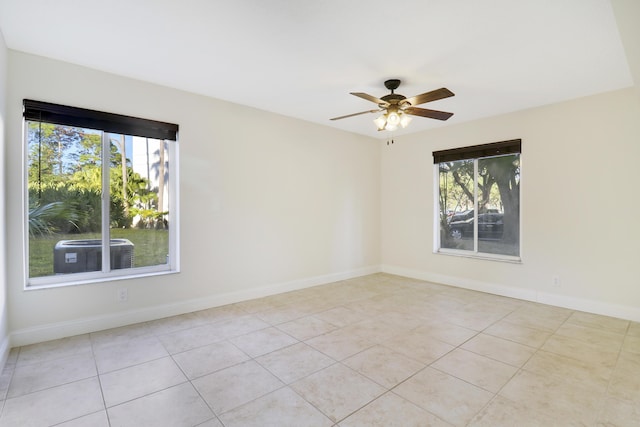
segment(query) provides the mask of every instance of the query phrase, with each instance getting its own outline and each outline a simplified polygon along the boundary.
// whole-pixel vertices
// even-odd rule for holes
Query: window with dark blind
[[[24,111],[27,181],[27,268],[28,286],[51,286],[105,280],[118,277],[154,274],[177,271],[177,169],[176,165],[178,125],[157,121],[31,100],[24,100]]]
[[[520,190],[521,168],[521,139],[493,143],[432,152],[437,173],[436,203],[438,207],[437,228],[435,247],[438,252],[513,260],[520,260]]]

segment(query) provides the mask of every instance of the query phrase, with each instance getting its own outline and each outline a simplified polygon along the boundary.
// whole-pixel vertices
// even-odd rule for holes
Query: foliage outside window
[[[177,210],[174,160],[176,152],[176,125],[33,101],[25,100],[25,128],[27,167],[27,271],[30,285],[42,286],[102,280],[112,277],[150,274],[177,270],[176,241]]]
[[[437,175],[437,204],[438,208],[436,246],[438,252],[515,260],[520,260],[520,212],[521,140],[514,140],[490,144],[433,152]]]

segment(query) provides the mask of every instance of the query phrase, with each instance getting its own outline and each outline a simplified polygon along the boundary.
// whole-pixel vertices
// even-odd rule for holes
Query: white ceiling
[[[388,93],[382,83],[389,78],[400,78],[404,82],[396,92],[409,96],[447,86],[457,96],[421,106],[456,113],[448,122],[416,117],[403,134],[509,112],[631,86],[632,79],[609,0],[148,0],[0,0],[0,29],[9,48],[56,59],[217,98],[378,138],[387,136],[375,130],[374,113],[332,122],[329,118],[372,109],[375,105],[348,93],[361,91],[379,97]]]

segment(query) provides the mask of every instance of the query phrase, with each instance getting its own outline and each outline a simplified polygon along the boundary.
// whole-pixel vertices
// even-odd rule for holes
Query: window
[[[26,164],[26,270],[29,286],[49,286],[170,272],[178,270],[177,241],[177,125],[149,120],[29,100],[24,100]]]
[[[433,152],[436,178],[437,211],[436,226],[437,230],[435,247],[437,252],[519,261],[520,253],[520,188],[521,166],[521,139]]]

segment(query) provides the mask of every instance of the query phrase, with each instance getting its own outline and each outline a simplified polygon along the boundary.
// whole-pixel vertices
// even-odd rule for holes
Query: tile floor
[[[368,276],[155,321],[13,349],[0,381],[0,426],[171,426],[235,427],[240,426],[325,426],[329,427],[378,426],[640,426],[640,324],[384,274]]]

